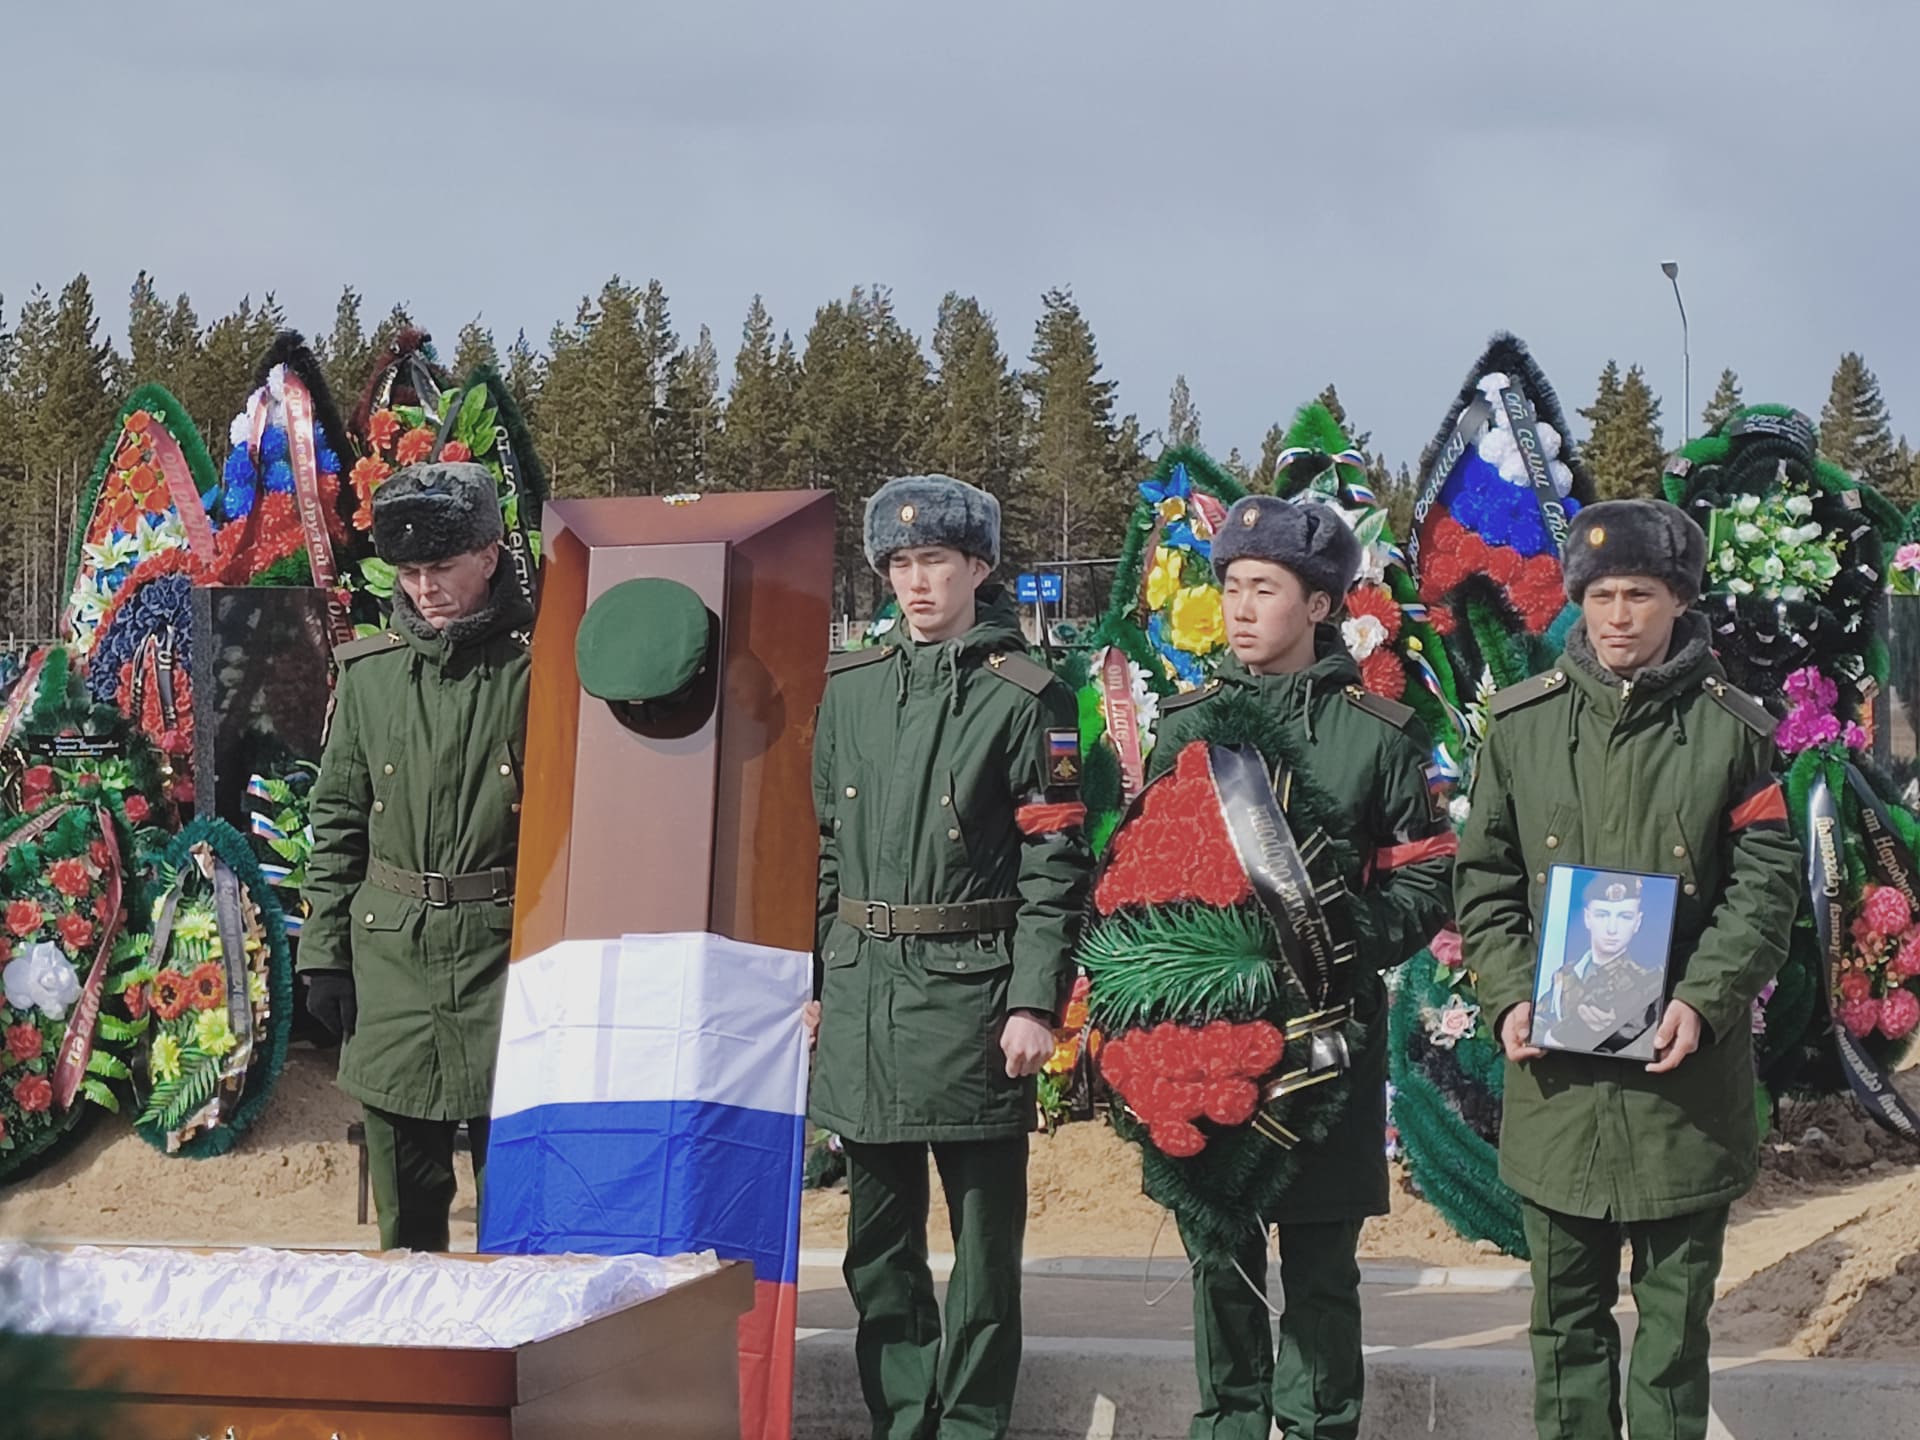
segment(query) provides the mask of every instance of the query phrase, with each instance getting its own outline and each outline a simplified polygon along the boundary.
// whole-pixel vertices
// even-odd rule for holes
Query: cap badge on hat
[[[898,515],[902,522],[910,524],[914,520],[916,512],[915,506],[911,503],[902,505]]]
[[[1257,523],[1259,516],[1258,506],[1250,506],[1243,512],[1242,523],[1243,527],[1250,528]]]
[[[1596,549],[1605,543],[1606,533],[1604,526],[1596,525],[1589,530],[1588,537],[1588,544]]]

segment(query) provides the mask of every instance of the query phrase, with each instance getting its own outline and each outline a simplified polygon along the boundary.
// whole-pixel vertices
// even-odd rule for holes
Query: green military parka
[[[1723,1206],[1749,1189],[1758,1166],[1750,1006],[1784,959],[1799,895],[1799,858],[1773,774],[1773,720],[1759,704],[1726,683],[1701,615],[1682,616],[1668,659],[1625,682],[1602,666],[1581,623],[1572,631],[1560,667],[1496,695],[1457,864],[1456,898],[1465,956],[1489,1024],[1531,997],[1548,870],[1554,863],[1674,875],[1682,882],[1674,931],[1671,995],[1697,1010],[1705,1024],[1702,1048],[1669,1073],[1648,1074],[1642,1062],[1555,1052],[1505,1068],[1500,1174],[1520,1195],[1556,1212],[1625,1222],[1665,1219]]]
[[[1329,813],[1325,828],[1350,898],[1358,954],[1351,981],[1353,1013],[1365,1036],[1352,1055],[1351,1101],[1332,1134],[1319,1144],[1301,1147],[1299,1173],[1267,1220],[1271,1223],[1318,1223],[1387,1213],[1389,1197],[1385,1148],[1387,1053],[1386,989],[1381,975],[1423,949],[1447,921],[1452,863],[1444,818],[1438,814],[1428,785],[1429,741],[1411,708],[1367,694],[1336,627],[1323,623],[1316,632],[1316,660],[1305,670],[1287,675],[1253,675],[1231,656],[1220,666],[1215,683],[1165,704],[1150,761],[1152,775],[1171,768],[1182,746],[1206,735],[1210,701],[1230,691],[1250,691],[1282,720],[1304,775]],[[1392,849],[1438,838],[1437,853],[1383,870],[1374,863]]]
[[[299,946],[299,969],[351,971],[357,988],[358,1028],[343,1046],[339,1084],[361,1102],[405,1117],[456,1120],[488,1115],[513,915],[511,903],[479,902],[438,908],[366,882],[368,856],[403,870],[456,876],[515,864],[530,658],[514,633],[532,618],[503,562],[482,610],[435,633],[396,588],[393,628],[384,636],[342,647],[333,716],[310,812],[314,841],[305,893],[311,905]]]
[[[856,1143],[977,1140],[1024,1134],[1035,1119],[1033,1081],[1008,1079],[998,1037],[1007,1012],[1024,1008],[1057,1018],[1064,1007],[1092,862],[1079,824],[1016,819],[1022,808],[1047,799],[1050,743],[1071,747],[1077,788],[1076,702],[1064,686],[1028,657],[1013,607],[998,584],[977,591],[975,627],[953,642],[918,644],[902,621],[882,646],[835,657],[817,721],[812,780],[821,839],[817,949],[822,1010],[810,1108],[813,1121]],[[980,933],[879,938],[838,918],[839,899],[928,904],[1018,898],[1012,927]]]

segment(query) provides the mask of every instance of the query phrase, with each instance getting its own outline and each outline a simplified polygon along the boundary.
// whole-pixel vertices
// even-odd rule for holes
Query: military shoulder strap
[[[334,649],[333,656],[336,665],[343,666],[372,655],[385,653],[404,646],[406,642],[398,632],[390,630],[351,641]]]
[[[867,647],[840,652],[829,657],[826,667],[826,673],[829,679],[839,674],[890,659],[895,655],[896,649],[891,645],[874,645]]]
[[[1055,680],[1053,673],[1047,667],[1016,651],[989,653],[984,662],[985,668],[991,673],[1018,686],[1036,696],[1044,693]]]
[[[1386,722],[1398,730],[1405,730],[1417,713],[1412,707],[1376,694],[1358,686],[1350,686],[1343,691],[1344,698],[1356,708]]]
[[[1565,690],[1568,682],[1564,670],[1557,668],[1531,677],[1499,691],[1492,698],[1488,707],[1491,715],[1500,716]]]
[[[1760,735],[1770,738],[1774,735],[1777,725],[1776,719],[1761,702],[1719,677],[1711,677],[1705,683],[1704,688],[1710,697],[1736,719]]]
[[[1222,682],[1216,678],[1208,680],[1205,684],[1169,697],[1162,697],[1158,709],[1159,713],[1163,715],[1172,711],[1196,704],[1219,693],[1222,687]]]

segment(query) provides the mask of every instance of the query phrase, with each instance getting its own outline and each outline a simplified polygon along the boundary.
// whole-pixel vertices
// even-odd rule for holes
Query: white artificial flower
[[[67,1009],[80,995],[80,983],[73,967],[57,944],[44,940],[6,965],[0,976],[8,1006],[20,1011],[36,1007],[53,1020],[63,1020]]]
[[[1535,427],[1543,451],[1550,460],[1558,456],[1562,445],[1561,436],[1553,426],[1544,422],[1538,422]]]
[[[1761,543],[1765,538],[1765,533],[1760,526],[1748,521],[1742,521],[1735,526],[1735,538],[1741,545],[1753,545]]]
[[[1796,494],[1788,497],[1784,503],[1788,514],[1796,518],[1804,518],[1811,515],[1814,507],[1812,499],[1805,495]]]
[[[1801,602],[1807,597],[1807,591],[1802,585],[1791,584],[1782,587],[1780,594],[1781,599],[1791,602]]]
[[[137,552],[141,562],[150,559],[179,547],[165,525],[153,526],[144,515],[138,523],[136,535]]]
[[[1755,589],[1752,583],[1742,578],[1733,578],[1728,581],[1728,588],[1731,593],[1737,596],[1751,595]]]
[[[1807,544],[1821,539],[1824,533],[1822,527],[1817,523],[1809,522],[1788,533],[1788,538],[1800,544]]]
[[[1448,807],[1449,818],[1455,825],[1464,825],[1470,817],[1471,807],[1469,798],[1464,795],[1458,795],[1450,801]]]
[[[1785,564],[1778,555],[1768,555],[1762,561],[1759,567],[1759,573],[1762,579],[1772,582],[1777,582],[1785,579]]]
[[[83,545],[83,555],[88,565],[96,571],[110,571],[139,554],[139,544],[137,538],[115,528],[104,542]]]
[[[1149,731],[1156,720],[1160,697],[1150,686],[1148,672],[1135,662],[1129,660],[1128,665],[1133,703],[1140,728],[1143,733]]]
[[[1557,460],[1550,462],[1549,469],[1557,494],[1563,499],[1570,495],[1573,487],[1573,473],[1567,465]]]
[[[1343,621],[1341,625],[1341,635],[1348,649],[1356,661],[1364,661],[1377,651],[1388,639],[1388,633],[1384,623],[1375,615],[1361,615]]]
[[[274,401],[279,402],[284,402],[285,394],[286,368],[284,364],[277,364],[270,370],[267,382],[267,387]]]
[[[248,409],[244,408],[234,418],[230,424],[229,433],[229,443],[231,447],[238,448],[248,445],[251,440],[251,421]]]
[[[1476,387],[1498,415],[1503,413],[1500,397],[1500,392],[1511,384],[1509,377],[1504,372],[1490,372],[1479,381]]]

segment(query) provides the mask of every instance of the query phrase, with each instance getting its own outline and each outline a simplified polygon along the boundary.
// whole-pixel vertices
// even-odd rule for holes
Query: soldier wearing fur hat
[[[329,734],[310,809],[314,843],[305,890],[311,904],[299,955],[311,1012],[344,1040],[339,1085],[364,1104],[366,1142],[383,1248],[444,1250],[448,1245],[455,1130],[468,1126],[476,1183],[482,1176],[510,932],[529,660],[516,633],[533,618],[501,555],[502,520],[492,475],[477,464],[432,464],[404,468],[379,488],[372,503],[376,551],[398,571],[390,630],[336,650],[339,671]]]
[[[1705,1436],[1709,1419],[1708,1320],[1730,1206],[1752,1184],[1758,1164],[1750,1006],[1784,958],[1798,898],[1798,857],[1774,770],[1773,718],[1727,682],[1694,602],[1702,583],[1706,539],[1686,514],[1663,501],[1631,500],[1589,505],[1572,522],[1563,560],[1568,594],[1582,609],[1559,667],[1498,694],[1478,763],[1455,883],[1465,957],[1507,1055],[1500,1154],[1501,1177],[1520,1194],[1532,1266],[1536,1428],[1542,1437],[1620,1436],[1623,1417],[1635,1440]],[[1669,995],[1662,997],[1652,1062],[1543,1050],[1530,1044],[1536,935],[1543,926],[1548,869],[1556,863],[1678,877]],[[1638,1324],[1622,1402],[1615,1307],[1621,1244],[1630,1244]]]
[[[817,723],[813,783],[821,840],[812,1120],[843,1138],[850,1195],[845,1275],[860,1317],[855,1356],[877,1437],[998,1437],[1006,1432],[1021,1358],[1020,1285],[1028,1138],[1036,1112],[1033,1079],[1049,1056],[1073,975],[1071,956],[1092,864],[1081,831],[1077,713],[1072,694],[1027,652],[1012,603],[988,577],[999,556],[999,506],[990,494],[942,475],[891,480],[867,502],[864,533],[868,562],[891,582],[903,616],[879,645],[834,656]],[[955,1255],[942,1326],[926,1261],[930,1150],[948,1201]]]
[[[1410,708],[1367,692],[1334,622],[1361,564],[1359,540],[1334,508],[1255,494],[1235,502],[1211,541],[1232,654],[1207,686],[1165,702],[1151,761],[1155,774],[1170,767],[1187,741],[1208,737],[1210,723],[1250,700],[1279,717],[1299,762],[1280,788],[1289,801],[1311,791],[1335,844],[1359,955],[1348,982],[1353,1017],[1365,1030],[1352,1058],[1350,1107],[1332,1136],[1301,1149],[1298,1176],[1264,1222],[1277,1228],[1285,1299],[1276,1361],[1265,1294],[1267,1265],[1264,1231],[1227,1264],[1201,1259],[1193,1271],[1195,1341],[1201,1404],[1191,1435],[1265,1440],[1275,1422],[1286,1435],[1346,1440],[1358,1434],[1364,1386],[1357,1245],[1363,1219],[1389,1210],[1385,1148],[1386,992],[1382,975],[1421,950],[1446,921],[1453,841],[1428,788],[1430,741]]]

